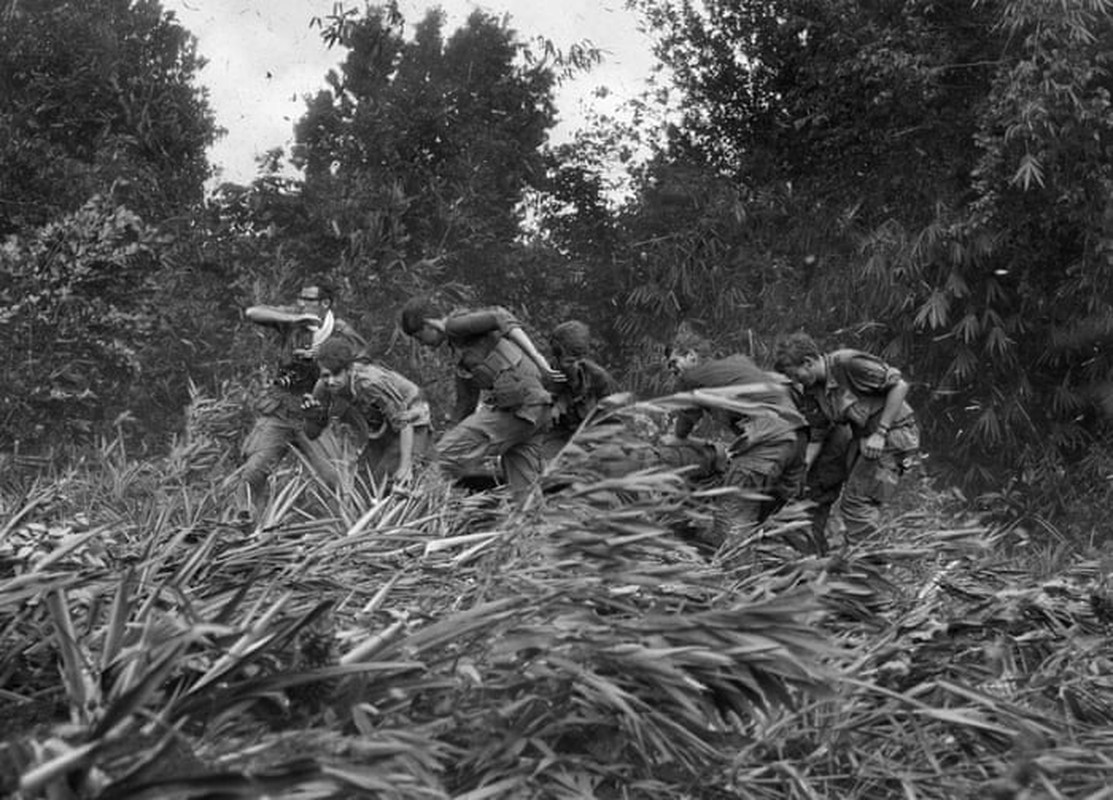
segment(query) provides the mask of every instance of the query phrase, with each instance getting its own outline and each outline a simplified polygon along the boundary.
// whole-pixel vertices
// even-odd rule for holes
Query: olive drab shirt
[[[552,403],[551,394],[544,388],[538,366],[506,335],[521,325],[509,311],[500,306],[480,310],[461,312],[449,316],[445,322],[445,338],[457,356],[457,397],[456,418],[461,419],[471,413],[480,401],[529,419],[538,416],[537,408]]]
[[[743,437],[747,447],[767,442],[793,438],[806,428],[806,422],[792,399],[787,379],[779,375],[762,370],[750,357],[739,354],[705,362],[685,371],[678,381],[679,388],[688,391],[701,388],[739,386],[762,387],[762,391],[746,398],[766,405],[768,413],[749,415],[719,409],[707,410],[719,423],[739,437]],[[701,408],[693,408],[680,413],[677,419],[676,435],[681,438],[687,437],[705,411]]]
[[[350,365],[347,391],[351,408],[366,427],[366,433],[374,434],[385,426],[397,433],[407,426],[429,426],[431,422],[430,407],[419,387],[403,375],[381,366],[357,360]]]
[[[813,388],[817,400],[826,418],[832,423],[849,423],[855,438],[865,438],[875,431],[890,389],[902,380],[902,373],[879,358],[859,350],[843,349],[824,355],[827,376],[825,382]],[[913,450],[919,447],[919,436],[912,408],[905,401],[891,424],[888,445],[899,450]]]

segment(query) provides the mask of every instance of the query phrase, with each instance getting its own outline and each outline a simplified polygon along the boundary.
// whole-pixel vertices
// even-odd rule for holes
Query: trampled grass
[[[278,476],[269,513],[250,529],[231,525],[223,471],[231,468],[230,443],[204,413],[233,418],[218,402],[198,399],[188,434],[167,458],[134,463],[117,447],[55,476],[6,483],[0,527],[0,702],[7,725],[0,751],[0,792],[26,797],[77,798],[251,797],[540,798],[712,797],[809,798],[1101,797],[1113,780],[1113,654],[1108,635],[1113,607],[1103,558],[952,514],[927,485],[911,489],[903,513],[875,536],[821,557],[804,551],[799,511],[789,509],[725,558],[707,557],[674,532],[679,521],[702,525],[707,501],[674,474],[645,467],[642,424],[666,405],[618,410],[619,424],[585,430],[545,477],[549,492],[516,509],[497,494],[466,495],[429,475],[404,494],[359,489],[329,498],[293,467]]]

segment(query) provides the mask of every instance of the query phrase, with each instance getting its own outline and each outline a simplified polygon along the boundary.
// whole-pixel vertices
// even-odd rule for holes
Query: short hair
[[[822,353],[817,344],[807,333],[797,332],[783,337],[776,343],[774,351],[774,368],[779,371],[783,371],[787,368],[801,366],[807,359],[821,357]]]
[[[578,320],[570,320],[559,324],[551,332],[549,342],[555,356],[559,358],[564,355],[576,358],[585,358],[591,354],[591,335],[589,326]]]
[[[443,316],[437,304],[428,297],[415,297],[406,302],[401,311],[401,327],[404,334],[412,336],[419,332],[424,326],[428,319],[438,319]]]
[[[318,365],[325,368],[331,373],[335,373],[350,366],[361,355],[361,349],[354,343],[344,337],[336,336],[330,336],[319,346],[316,356]]]
[[[711,358],[715,353],[715,347],[712,341],[698,333],[690,323],[682,322],[667,349],[667,354],[682,352],[692,352],[702,359]]]

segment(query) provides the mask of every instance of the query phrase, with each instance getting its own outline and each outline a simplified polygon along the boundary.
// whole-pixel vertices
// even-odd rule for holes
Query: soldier
[[[325,425],[342,418],[358,429],[360,440],[366,442],[358,459],[378,484],[387,480],[406,481],[411,478],[416,462],[424,461],[431,453],[432,447],[430,407],[419,387],[401,374],[371,362],[364,352],[348,340],[334,337],[320,345],[316,358],[322,382],[334,400],[345,401],[331,404],[334,409],[344,408],[344,414],[324,418]],[[313,398],[309,404],[323,414],[325,407]]]
[[[401,330],[425,346],[436,347],[447,342],[457,360],[456,419],[461,420],[441,438],[436,447],[438,461],[445,473],[454,478],[462,477],[491,454],[500,456],[512,494],[519,500],[524,500],[541,469],[541,438],[550,421],[552,398],[542,381],[565,381],[564,374],[552,368],[510,312],[499,306],[444,315],[429,298],[413,298],[405,304],[401,314]]]
[[[814,394],[793,380],[790,385],[790,392],[797,407],[808,423],[809,437],[805,459],[807,470],[802,489],[802,497],[808,501],[808,514],[812,522],[810,535],[815,553],[822,555],[828,552],[827,530],[831,511],[838,499],[849,472],[848,453],[852,436],[848,424],[831,424],[826,418]],[[787,377],[786,366],[779,362],[774,364],[774,369]]]
[[[619,391],[617,383],[608,371],[591,358],[591,338],[589,326],[577,320],[570,320],[557,325],[550,334],[549,342],[553,360],[567,380],[550,386],[554,401],[552,425],[544,440],[543,453],[545,461],[552,459],[589,417],[603,398]]]
[[[892,498],[901,475],[915,463],[920,443],[919,429],[912,409],[906,401],[909,388],[900,371],[873,355],[853,349],[840,349],[824,354],[807,334],[797,333],[785,338],[776,345],[776,362],[783,365],[786,373],[813,394],[825,418],[831,425],[848,424],[852,438],[848,454],[849,472],[838,506],[846,526],[847,538],[876,530],[883,505]]]
[[[711,544],[718,545],[726,541],[736,542],[786,502],[798,495],[803,476],[806,442],[806,422],[793,403],[785,380],[758,367],[749,357],[740,354],[714,359],[709,341],[689,332],[682,332],[676,339],[668,358],[668,367],[676,375],[678,390],[687,391],[717,387],[744,387],[747,391],[742,399],[755,406],[752,412],[744,413],[730,409],[697,404],[677,414],[674,437],[681,441],[686,440],[704,414],[709,412],[731,439],[727,447],[729,461],[723,482],[739,490],[739,495],[727,497],[717,514]]]
[[[350,325],[334,316],[332,309],[334,292],[324,281],[313,281],[303,285],[294,306],[255,305],[246,310],[245,315],[249,321],[274,332],[279,349],[277,373],[255,403],[256,420],[242,447],[244,462],[238,471],[241,510],[240,517],[257,516],[265,504],[266,480],[291,448],[303,455],[316,475],[326,486],[335,487],[338,479],[336,463],[340,456],[339,444],[331,432],[313,441],[307,435],[304,422],[303,403],[306,395],[324,396],[324,387],[317,386],[318,376],[314,356],[321,344],[332,338],[345,340],[359,350],[366,346],[365,341]]]

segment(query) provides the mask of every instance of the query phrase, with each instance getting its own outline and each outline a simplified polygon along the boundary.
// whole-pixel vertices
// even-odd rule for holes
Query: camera
[[[317,373],[313,360],[304,360],[290,363],[282,367],[272,382],[274,386],[294,393],[306,393],[312,391],[317,379]]]

